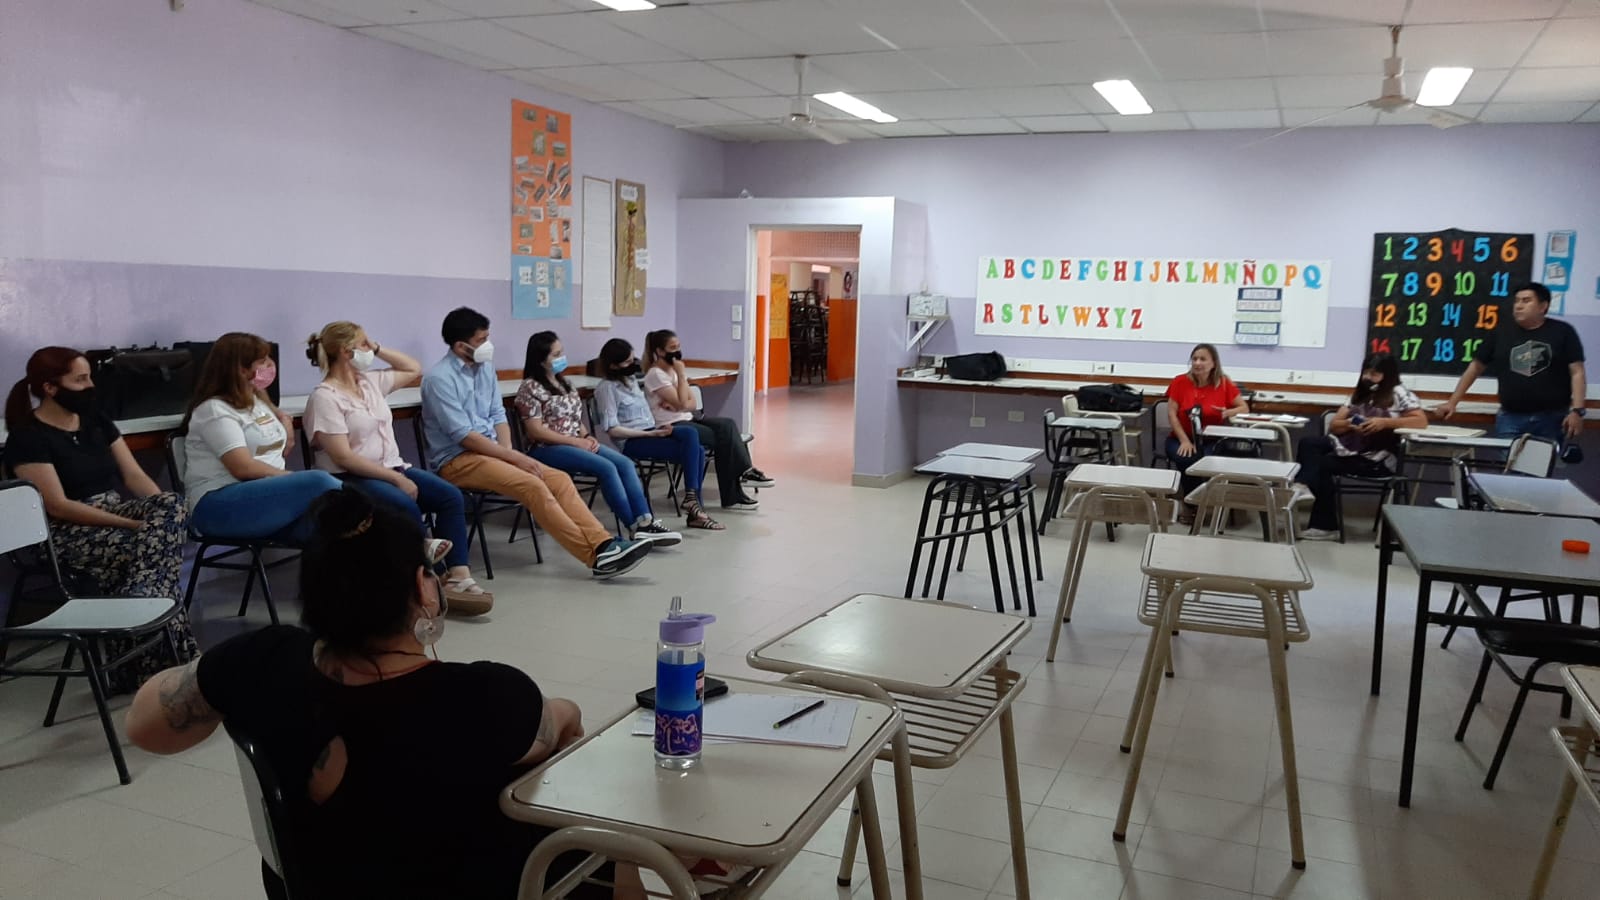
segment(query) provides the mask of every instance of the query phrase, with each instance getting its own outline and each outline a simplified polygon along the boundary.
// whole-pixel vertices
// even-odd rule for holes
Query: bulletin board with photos
[[[1472,359],[1487,336],[1510,320],[1512,289],[1532,279],[1535,250],[1534,235],[1450,229],[1432,232],[1375,233],[1366,352],[1392,352],[1404,374],[1458,376]]]

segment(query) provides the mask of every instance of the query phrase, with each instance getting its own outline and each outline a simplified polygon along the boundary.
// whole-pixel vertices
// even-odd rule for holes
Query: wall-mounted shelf
[[[907,350],[915,348],[920,350],[924,343],[950,318],[946,315],[908,315],[907,320],[908,325]]]

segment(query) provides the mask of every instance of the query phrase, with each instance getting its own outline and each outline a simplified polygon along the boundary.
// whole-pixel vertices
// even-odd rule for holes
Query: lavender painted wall
[[[426,359],[437,354],[437,322],[449,307],[469,302],[493,318],[503,361],[520,358],[525,335],[546,326],[561,331],[573,356],[599,346],[605,332],[580,332],[575,319],[513,322],[508,302],[509,106],[513,98],[547,104],[575,116],[575,181],[583,175],[640,180],[651,188],[649,302],[644,320],[619,319],[615,330],[632,337],[676,321],[678,197],[715,192],[721,182],[723,145],[638,118],[240,0],[193,1],[179,14],[152,0],[0,0],[0,305],[0,352],[6,381],[21,366],[15,355],[47,342],[89,345],[205,337],[232,329],[257,331],[280,342],[298,341],[329,318],[353,317]],[[313,372],[289,366],[286,388],[304,387]]]
[[[732,340],[731,308],[744,304],[743,292],[738,290],[716,290],[700,288],[681,288],[676,293],[676,324],[674,328],[683,344],[687,358],[724,361],[740,361],[745,351],[744,342]],[[708,415],[725,416],[744,422],[737,383],[707,387],[701,391],[705,410]],[[642,344],[643,332],[638,339],[630,338],[638,350]]]

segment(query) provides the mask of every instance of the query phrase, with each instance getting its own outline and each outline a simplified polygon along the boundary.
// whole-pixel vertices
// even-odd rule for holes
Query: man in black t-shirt
[[[1559,442],[1581,434],[1585,412],[1586,380],[1582,343],[1574,328],[1566,322],[1547,318],[1552,295],[1546,285],[1530,282],[1514,291],[1513,323],[1486,337],[1446,403],[1438,411],[1448,420],[1467,390],[1488,369],[1497,375],[1501,409],[1496,417],[1496,437],[1508,438],[1528,434]]]

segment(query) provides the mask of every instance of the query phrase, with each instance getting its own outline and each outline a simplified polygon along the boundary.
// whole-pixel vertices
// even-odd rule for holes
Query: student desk
[[[1600,525],[1585,520],[1480,511],[1453,510],[1418,506],[1388,506],[1384,509],[1380,540],[1370,692],[1375,696],[1380,692],[1383,642],[1389,569],[1398,548],[1419,576],[1398,805],[1410,807],[1428,624],[1454,625],[1475,629],[1490,625],[1497,630],[1536,636],[1552,627],[1542,620],[1500,617],[1478,596],[1477,587],[1503,587],[1519,591],[1600,594],[1600,570],[1592,555],[1563,551],[1561,540],[1574,537],[1600,546]],[[1455,585],[1476,614],[1471,616],[1436,613],[1431,608],[1431,591],[1435,581]],[[1570,635],[1570,626],[1562,626],[1562,635]]]
[[[1469,480],[1490,509],[1502,512],[1600,520],[1600,504],[1571,482],[1563,479],[1473,472],[1469,474]]]
[[[961,561],[957,563],[958,572],[964,564],[967,541],[975,533],[984,536],[997,611],[1005,611],[994,539],[997,530],[1003,542],[1011,584],[1014,608],[1022,608],[1015,569],[1016,561],[1006,524],[1015,518],[1030,617],[1036,614],[1031,565],[1024,511],[1032,512],[1032,462],[951,455],[940,455],[917,466],[915,472],[933,476],[925,492],[904,595],[911,597],[925,544],[929,546],[929,561],[923,587],[924,597],[930,590],[940,543],[948,543],[938,595],[942,600],[951,565],[956,556],[956,540],[961,542]],[[930,514],[933,514],[933,533],[928,532]],[[940,505],[937,513],[932,513],[935,502]]]
[[[1287,484],[1297,475],[1300,467],[1298,463],[1258,458],[1215,455],[1206,455],[1188,469],[1189,476],[1207,479],[1221,475],[1242,475]]]
[[[1600,762],[1597,758],[1596,736],[1600,733],[1600,667],[1568,666],[1562,669],[1563,681],[1581,716],[1579,725],[1551,728],[1550,734],[1558,750],[1558,757],[1565,765],[1566,773],[1529,896],[1533,900],[1542,899],[1567,824],[1575,795],[1581,789],[1590,803],[1600,811]]]
[[[1043,454],[1043,450],[1036,448],[976,442],[966,442],[941,452],[941,456],[959,456],[1033,463]],[[1028,508],[1030,525],[1035,533],[1039,531],[1037,512],[1032,487],[1032,472],[1023,477],[1028,487]],[[1034,547],[1035,578],[1043,581],[1041,549],[1038,542],[1035,538]]]
[[[950,604],[866,594],[856,596],[748,652],[747,663],[754,669],[777,672],[820,671],[866,679],[891,693],[905,717],[910,746],[909,759],[885,750],[879,757],[894,761],[903,859],[909,900],[923,896],[910,767],[945,768],[955,764],[998,718],[1017,898],[1028,900],[1029,890],[1012,706],[1026,680],[1006,666],[1006,655],[1031,630],[1029,621]],[[856,837],[853,822],[840,879],[847,877]]]
[[[651,739],[631,734],[638,710],[632,707],[507,787],[500,795],[500,809],[510,818],[553,829],[585,825],[641,836],[676,854],[762,868],[741,897],[760,897],[857,785],[870,782],[874,760],[903,724],[900,713],[889,704],[857,697],[859,705],[848,743],[843,749],[737,742],[706,743],[700,767],[681,773],[657,768]],[[817,691],[787,685],[728,678],[731,689],[742,693],[811,694]],[[889,900],[886,867],[880,842],[875,854],[869,844],[869,866],[874,872],[874,897]]]

